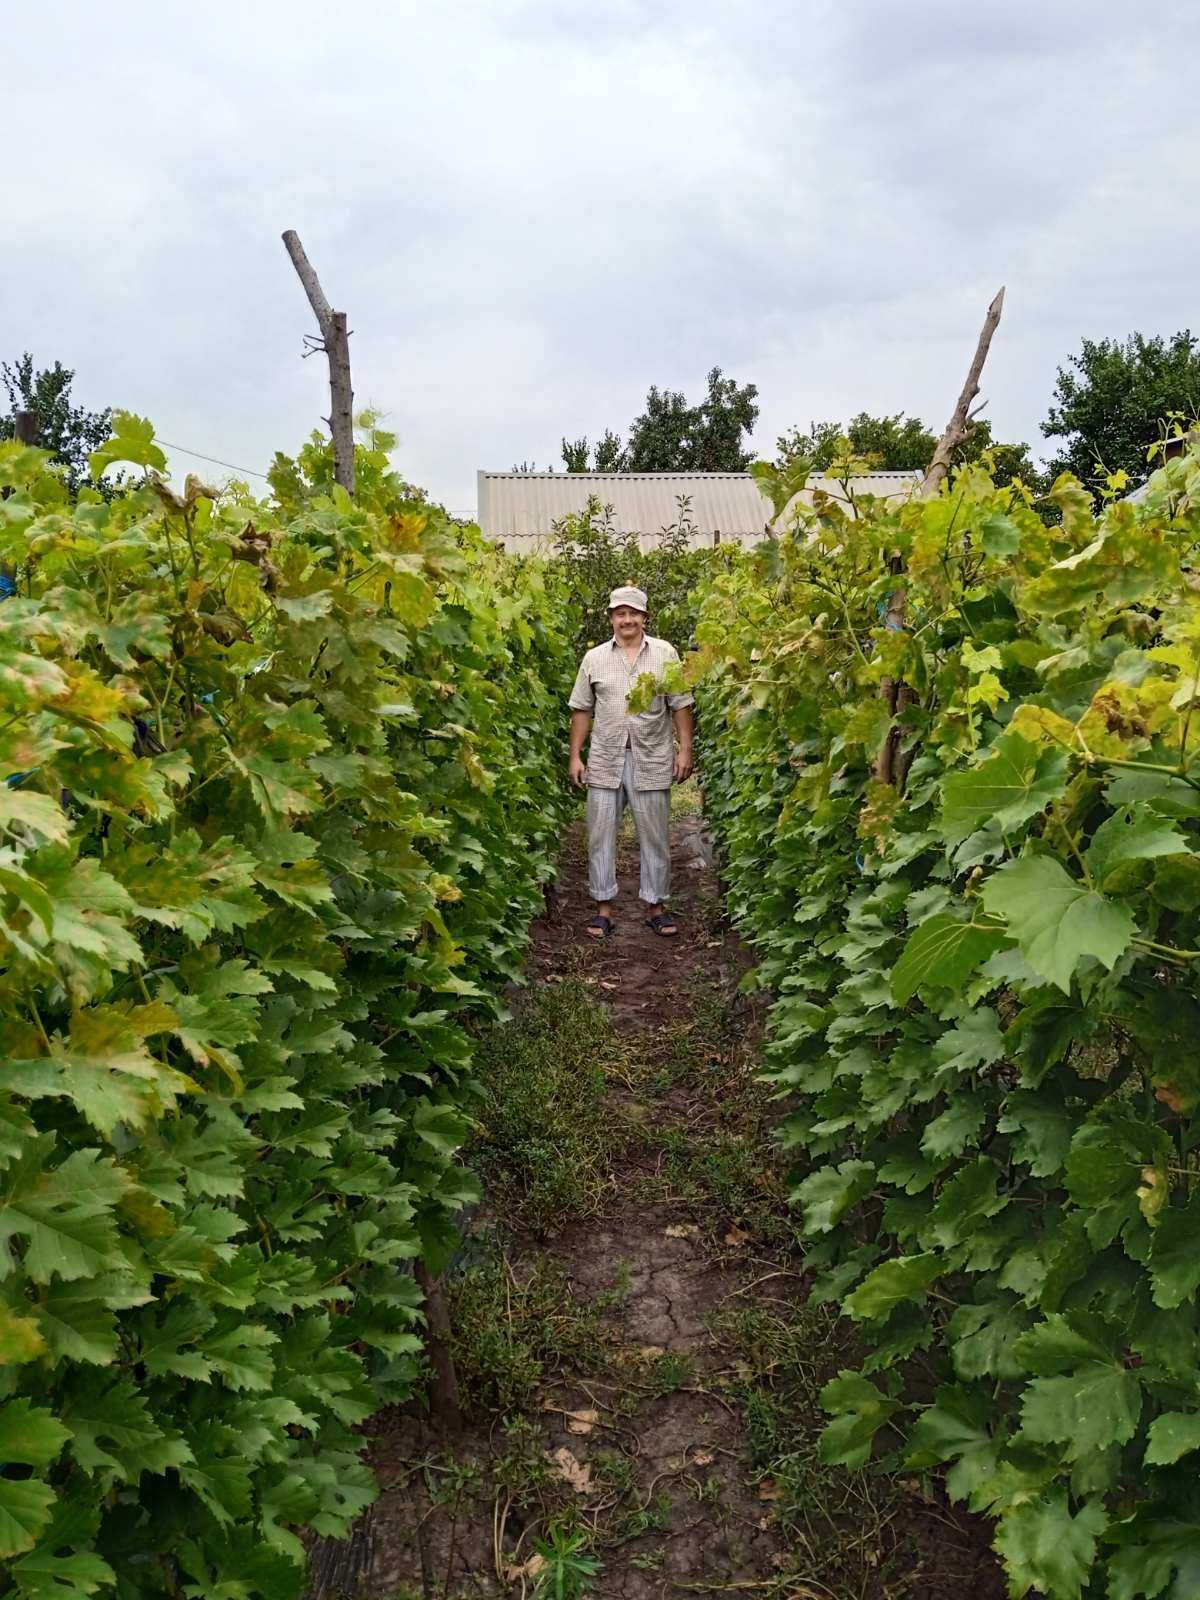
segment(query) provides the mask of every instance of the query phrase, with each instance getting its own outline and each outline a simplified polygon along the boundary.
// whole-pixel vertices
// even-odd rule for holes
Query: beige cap
[[[648,614],[648,599],[646,593],[642,589],[632,586],[622,586],[611,591],[608,608],[610,612],[620,606],[627,606]]]

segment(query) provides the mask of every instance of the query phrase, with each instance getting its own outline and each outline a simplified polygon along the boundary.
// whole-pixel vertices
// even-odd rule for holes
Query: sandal
[[[651,917],[646,919],[646,925],[657,935],[661,937],[673,937],[677,935],[678,927],[674,918],[668,912],[660,912]]]
[[[613,933],[613,921],[606,915],[598,914],[589,920],[585,927],[585,931],[591,937],[609,939]]]

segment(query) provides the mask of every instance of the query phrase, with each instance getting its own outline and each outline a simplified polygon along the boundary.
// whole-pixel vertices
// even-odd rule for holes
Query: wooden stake
[[[920,498],[929,498],[936,494],[949,469],[954,451],[967,435],[971,404],[979,392],[979,381],[1004,304],[1005,288],[1001,287],[988,308],[972,362],[965,382],[949,422],[936,448],[920,490]]]
[[[426,1343],[431,1365],[430,1402],[430,1417],[435,1427],[443,1434],[456,1435],[462,1431],[462,1417],[459,1387],[450,1347],[450,1324],[442,1280],[433,1278],[422,1261],[414,1263],[414,1275],[425,1296]]]
[[[39,432],[36,412],[29,410],[19,410],[15,413],[14,424],[14,437],[16,441],[26,445],[37,445]]]
[[[332,310],[296,232],[289,229],[281,236],[318,322],[322,344],[328,359],[331,402],[330,428],[333,444],[336,480],[352,496],[355,491],[353,420],[353,401],[346,320],[346,313]]]

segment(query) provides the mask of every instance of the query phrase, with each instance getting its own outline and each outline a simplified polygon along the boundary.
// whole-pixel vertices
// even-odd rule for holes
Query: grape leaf
[[[970,974],[1002,945],[1008,942],[1008,935],[1001,927],[961,921],[948,914],[937,914],[922,922],[910,937],[892,971],[891,994],[898,1005],[904,1005],[926,984],[959,992]]]
[[[820,1399],[823,1408],[834,1417],[820,1436],[818,1451],[821,1460],[832,1465],[842,1465],[856,1469],[865,1466],[869,1459],[875,1434],[902,1407],[900,1402],[886,1395],[860,1373],[844,1370],[822,1388]]]
[[[17,1480],[3,1477],[0,1481],[0,1560],[7,1560],[33,1547],[49,1520],[55,1497],[53,1489],[46,1483],[37,1479]]]
[[[33,1405],[28,1399],[21,1398],[8,1401],[0,1405],[0,1461],[10,1464],[20,1464],[43,1469],[55,1462],[70,1434],[49,1409]]]
[[[852,1206],[872,1191],[876,1171],[872,1163],[850,1160],[836,1166],[823,1166],[812,1173],[791,1193],[791,1202],[803,1206],[805,1228],[812,1233],[829,1232]]]
[[[1161,1466],[1173,1464],[1186,1454],[1200,1448],[1200,1413],[1167,1412],[1157,1417],[1150,1425],[1144,1461],[1147,1466]]]
[[[1155,1304],[1164,1308],[1176,1307],[1191,1299],[1200,1287],[1200,1191],[1196,1191],[1183,1206],[1170,1206],[1163,1210],[1150,1248],[1149,1263]]]
[[[1103,822],[1093,836],[1085,858],[1097,884],[1102,889],[1116,874],[1116,869],[1125,863],[1186,854],[1188,850],[1187,840],[1165,819],[1154,814],[1147,806],[1123,807]]]
[[[842,1311],[856,1320],[877,1320],[886,1316],[898,1305],[907,1300],[920,1300],[930,1286],[946,1269],[945,1262],[933,1253],[913,1256],[897,1256],[883,1262],[871,1271],[855,1291],[843,1301]]]
[[[997,1463],[997,1447],[988,1426],[988,1404],[986,1395],[956,1386],[945,1386],[938,1390],[933,1406],[924,1407],[910,1431],[905,1466],[912,1469],[923,1470],[947,1461],[955,1462],[946,1477],[946,1488],[952,1500],[960,1501],[969,1499],[978,1486],[994,1474]]]
[[[1109,900],[1069,875],[1061,864],[1047,856],[1024,856],[1005,865],[989,878],[982,895],[988,913],[1004,919],[1031,969],[1069,994],[1072,976],[1082,959],[1092,956],[1111,969],[1133,939],[1137,927],[1127,906]]]
[[[1040,1496],[1020,1502],[1002,1515],[994,1543],[1004,1563],[1013,1595],[1023,1595],[1034,1586],[1056,1600],[1078,1600],[1095,1557],[1097,1540],[1109,1521],[1101,1503],[1088,1501],[1073,1518],[1070,1512],[1066,1487],[1052,1487]]]
[[[998,742],[992,754],[977,766],[948,775],[943,784],[940,830],[950,844],[959,844],[984,824],[995,824],[1002,832],[1011,833],[1065,793],[1069,775],[1069,758],[1066,750],[1034,744],[1012,731]]]

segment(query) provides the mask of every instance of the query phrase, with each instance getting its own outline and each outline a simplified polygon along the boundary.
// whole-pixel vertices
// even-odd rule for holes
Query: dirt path
[[[548,1109],[539,1101],[514,1133],[493,1134],[495,1210],[476,1219],[472,1239],[451,1285],[456,1353],[469,1410],[466,1431],[454,1440],[440,1438],[415,1414],[385,1413],[376,1423],[370,1452],[385,1488],[361,1540],[366,1575],[356,1591],[377,1600],[456,1600],[466,1596],[605,1596],[605,1600],[742,1592],[769,1600],[992,1600],[1004,1593],[984,1532],[915,1478],[902,1483],[822,1467],[816,1457],[820,1386],[845,1363],[844,1334],[825,1310],[808,1303],[801,1257],[786,1204],[786,1175],[769,1139],[777,1111],[754,1080],[758,1017],[736,990],[747,956],[724,924],[699,818],[681,817],[672,830],[679,937],[670,941],[647,930],[629,898],[611,941],[597,945],[581,937],[589,913],[579,836],[572,837],[550,913],[536,926],[529,995],[492,1053],[495,1072],[525,1073],[521,1050],[549,1026],[548,1050],[518,1083],[543,1091],[545,1075],[572,1053],[604,1056],[604,1076],[593,1104],[589,1060]],[[579,1166],[572,1197],[558,1200],[563,1152]],[[588,1136],[570,1153],[573,1115]]]

